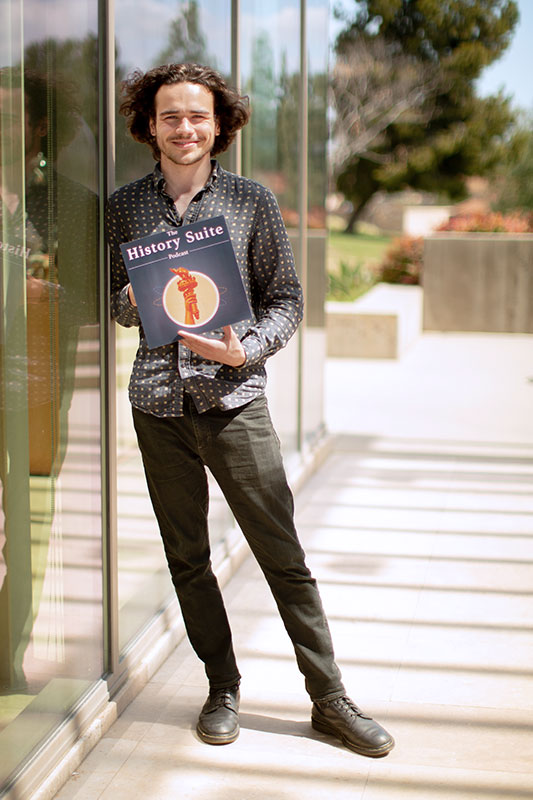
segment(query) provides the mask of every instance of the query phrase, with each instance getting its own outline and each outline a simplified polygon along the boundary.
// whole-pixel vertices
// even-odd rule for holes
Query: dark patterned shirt
[[[111,312],[114,319],[125,327],[138,326],[140,339],[129,386],[130,401],[135,408],[159,416],[181,416],[183,412],[183,390],[191,395],[199,412],[214,407],[229,409],[243,405],[263,393],[266,385],[265,360],[287,344],[302,319],[303,307],[302,290],[296,274],[292,251],[276,199],[270,190],[251,180],[226,171],[214,160],[211,176],[204,188],[194,197],[181,219],[171,197],[165,192],[165,182],[158,164],[152,173],[117,190],[108,201],[106,216],[106,233],[111,253]],[[246,352],[245,365],[237,368],[207,360],[193,353],[180,342],[148,350],[137,307],[131,306],[127,291],[129,281],[120,250],[120,244],[151,234],[220,215],[225,217],[252,313],[252,318],[232,325]],[[220,338],[223,332],[219,330],[203,335]]]

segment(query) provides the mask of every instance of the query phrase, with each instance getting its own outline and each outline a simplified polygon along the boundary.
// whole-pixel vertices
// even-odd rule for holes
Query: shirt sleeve
[[[245,367],[251,366],[271,356],[286,345],[295,332],[303,317],[303,292],[296,271],[292,249],[277,201],[270,190],[264,188],[257,203],[253,232],[249,249],[249,267],[252,283],[252,297],[257,320],[249,329],[242,341],[246,356]]]
[[[112,318],[124,327],[140,326],[140,317],[137,307],[132,305],[128,296],[128,290],[129,278],[122,257],[120,249],[120,244],[127,240],[122,231],[120,223],[120,214],[119,205],[112,196],[107,202],[105,218],[105,234],[109,246],[111,274],[110,278],[111,288],[111,297],[110,301]]]

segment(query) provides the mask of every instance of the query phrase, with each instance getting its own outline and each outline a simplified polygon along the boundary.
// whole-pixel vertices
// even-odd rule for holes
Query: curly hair
[[[220,130],[214,141],[212,155],[216,155],[225,151],[233,141],[238,131],[248,122],[250,113],[248,96],[240,96],[237,91],[229,87],[221,75],[212,68],[191,63],[168,64],[153,68],[145,73],[135,70],[122,84],[123,99],[119,111],[125,116],[128,129],[135,140],[146,144],[150,147],[155,160],[159,160],[161,154],[155,138],[150,131],[150,121],[155,118],[155,96],[161,86],[179,83],[190,83],[202,85],[212,93],[214,98],[214,113]]]

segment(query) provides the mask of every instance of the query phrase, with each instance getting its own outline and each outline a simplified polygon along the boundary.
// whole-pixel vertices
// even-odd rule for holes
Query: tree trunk
[[[347,234],[355,234],[355,225],[368,201],[368,199],[361,200],[356,206],[354,206],[348,219],[344,232]]]

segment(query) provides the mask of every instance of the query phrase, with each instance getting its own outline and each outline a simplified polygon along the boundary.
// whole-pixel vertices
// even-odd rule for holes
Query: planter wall
[[[425,240],[423,278],[423,326],[424,330],[526,333],[533,333],[533,234],[490,234],[472,233],[464,234],[444,233],[433,235]]]
[[[421,290],[419,286],[392,285],[380,283],[354,302],[327,302],[326,307],[327,333],[327,355],[331,358],[378,358],[395,359],[400,357],[419,335],[421,330]]]

